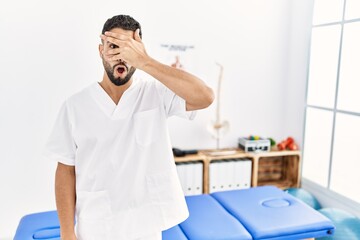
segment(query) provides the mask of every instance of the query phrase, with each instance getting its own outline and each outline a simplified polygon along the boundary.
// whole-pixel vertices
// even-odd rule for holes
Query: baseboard
[[[350,213],[351,213],[360,218],[360,203],[359,203],[341,195],[320,185],[305,178],[302,178],[301,184],[302,188],[308,191],[315,196],[320,203],[323,208],[328,207],[338,208]]]

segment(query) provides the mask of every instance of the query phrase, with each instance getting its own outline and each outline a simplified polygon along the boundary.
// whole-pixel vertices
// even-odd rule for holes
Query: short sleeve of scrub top
[[[196,115],[196,111],[186,111],[186,101],[182,98],[177,95],[163,84],[159,81],[155,81],[156,87],[157,90],[163,103],[167,117],[176,116],[187,119],[192,120],[194,119]]]
[[[67,101],[64,101],[57,116],[56,120],[50,135],[47,140],[42,156],[47,159],[62,163],[66,165],[75,166],[75,159],[76,145],[72,133],[71,123],[70,121],[69,110],[67,105]]]

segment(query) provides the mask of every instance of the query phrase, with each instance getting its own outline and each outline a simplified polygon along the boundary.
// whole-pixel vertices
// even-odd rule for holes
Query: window
[[[349,114],[338,113],[336,119],[336,127],[335,131],[333,152],[331,174],[330,189],[331,189],[360,203],[360,188],[357,186],[360,181],[360,176],[359,172],[360,166],[360,155],[358,152],[360,142],[359,138],[360,134],[360,117]]]
[[[357,151],[360,145],[360,22],[360,0],[315,0],[314,4],[313,23],[310,52],[305,126],[304,135],[304,150],[303,177],[331,190],[343,195],[355,201],[360,202],[360,189],[357,185],[360,180],[358,172],[360,168],[360,155]]]
[[[316,25],[330,23],[334,22],[338,22],[342,20],[343,10],[344,0],[315,0],[314,5],[313,24]],[[353,0],[356,1],[358,0]]]
[[[304,158],[305,160],[303,166],[303,173],[306,173],[306,177],[312,180],[325,187],[327,186],[328,180],[329,164],[333,123],[333,113],[330,111],[325,111],[313,108],[308,108],[306,118],[306,126],[304,150],[305,148],[306,150],[304,153]]]
[[[338,58],[339,48],[340,44],[341,26],[338,24],[321,28],[314,28],[312,35],[312,41],[310,65],[309,72],[308,93],[308,103],[311,105],[332,108],[334,107],[335,99],[337,74]]]
[[[360,46],[360,21],[358,22],[350,23],[345,25],[344,28],[342,50],[340,74],[338,104],[338,109],[353,112],[360,112]]]
[[[360,10],[360,1],[358,0],[346,0],[346,8],[345,19],[348,20],[359,18],[360,18],[359,14]]]

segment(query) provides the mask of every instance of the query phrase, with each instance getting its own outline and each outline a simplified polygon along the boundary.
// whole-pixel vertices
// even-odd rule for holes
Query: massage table
[[[323,215],[289,194],[273,186],[264,186],[241,190],[235,190],[219,192],[208,194],[189,196],[185,197],[190,213],[189,218],[183,222],[167,230],[162,232],[163,240],[270,240],[282,240],[303,239],[332,236],[334,232],[334,226],[332,222]],[[56,211],[37,213],[24,216],[19,223],[14,240],[32,240],[37,239],[60,240],[59,233],[59,224]]]

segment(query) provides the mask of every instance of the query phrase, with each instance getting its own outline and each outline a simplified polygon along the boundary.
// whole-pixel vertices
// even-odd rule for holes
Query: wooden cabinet
[[[267,185],[274,185],[282,189],[292,187],[300,187],[300,176],[301,156],[299,151],[275,151],[255,153],[247,153],[238,149],[233,149],[231,150],[226,150],[225,154],[220,155],[218,151],[212,150],[207,150],[199,151],[199,154],[188,155],[184,157],[175,157],[175,162],[196,162],[201,161],[203,164],[203,187],[204,193],[209,193],[209,167],[211,162],[215,160],[230,159],[250,159],[252,162],[252,168],[251,187]]]

